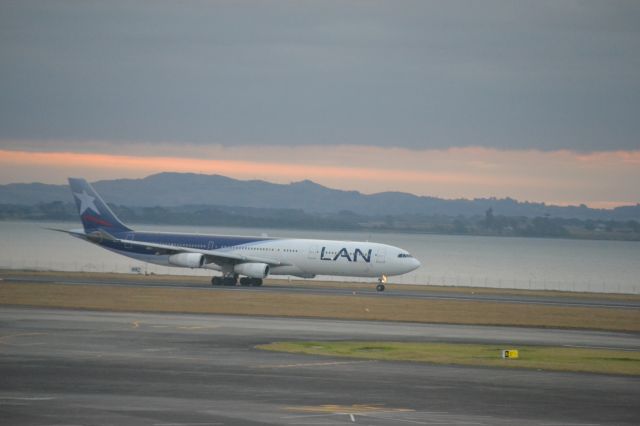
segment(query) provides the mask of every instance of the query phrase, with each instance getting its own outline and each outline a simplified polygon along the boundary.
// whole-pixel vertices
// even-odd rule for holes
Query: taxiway
[[[507,327],[492,327],[208,315],[148,314],[1,307],[0,320],[0,417],[5,425],[125,425],[182,426],[274,424],[301,425],[365,424],[372,425],[416,424],[433,425],[559,425],[636,424],[639,417],[640,383],[637,377],[435,365],[401,362],[378,362],[266,352],[255,349],[256,345],[277,340],[365,340],[489,342],[499,345],[539,344],[640,349],[638,334]]]

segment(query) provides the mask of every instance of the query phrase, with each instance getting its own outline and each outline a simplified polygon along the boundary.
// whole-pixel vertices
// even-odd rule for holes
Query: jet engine
[[[168,262],[172,265],[181,267],[194,268],[201,268],[205,263],[205,255],[198,253],[177,253],[179,254],[169,255]]]
[[[261,279],[266,277],[269,273],[269,265],[262,263],[242,263],[234,266],[234,272],[238,274],[247,276],[253,278],[257,278]]]

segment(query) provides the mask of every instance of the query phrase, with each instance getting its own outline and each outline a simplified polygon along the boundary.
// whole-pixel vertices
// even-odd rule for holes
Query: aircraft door
[[[385,263],[386,257],[386,248],[381,248],[376,251],[376,257],[375,255],[376,261],[376,263]]]
[[[316,245],[309,247],[308,258],[308,259],[313,260],[318,259],[319,257],[319,247]]]

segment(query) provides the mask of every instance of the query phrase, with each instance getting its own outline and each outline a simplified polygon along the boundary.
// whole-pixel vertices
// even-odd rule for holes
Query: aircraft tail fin
[[[87,234],[103,229],[112,232],[123,232],[132,230],[121,222],[90,184],[85,179],[79,178],[68,178],[70,188],[75,200],[84,229]]]

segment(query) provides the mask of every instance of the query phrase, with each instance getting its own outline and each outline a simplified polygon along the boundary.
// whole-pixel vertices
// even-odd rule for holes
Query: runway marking
[[[169,351],[176,350],[176,348],[169,347],[167,348],[148,348],[142,350],[145,352],[156,352]]]
[[[416,410],[405,408],[390,408],[386,407],[382,404],[356,404],[350,405],[324,404],[326,405],[312,406],[301,406],[297,407],[293,406],[285,407],[285,410],[296,412],[309,413],[316,413],[311,416],[319,416],[325,414],[352,415],[364,415],[376,413],[414,413]],[[307,416],[287,416],[291,418],[296,417],[309,417]]]
[[[133,321],[132,324],[133,328],[135,329],[139,328],[140,322],[138,321]]]
[[[355,364],[377,362],[374,360],[368,360],[364,361],[343,361],[325,362],[305,363],[287,364],[265,365],[259,365],[255,368],[289,368],[304,367],[327,366],[342,365]]]

